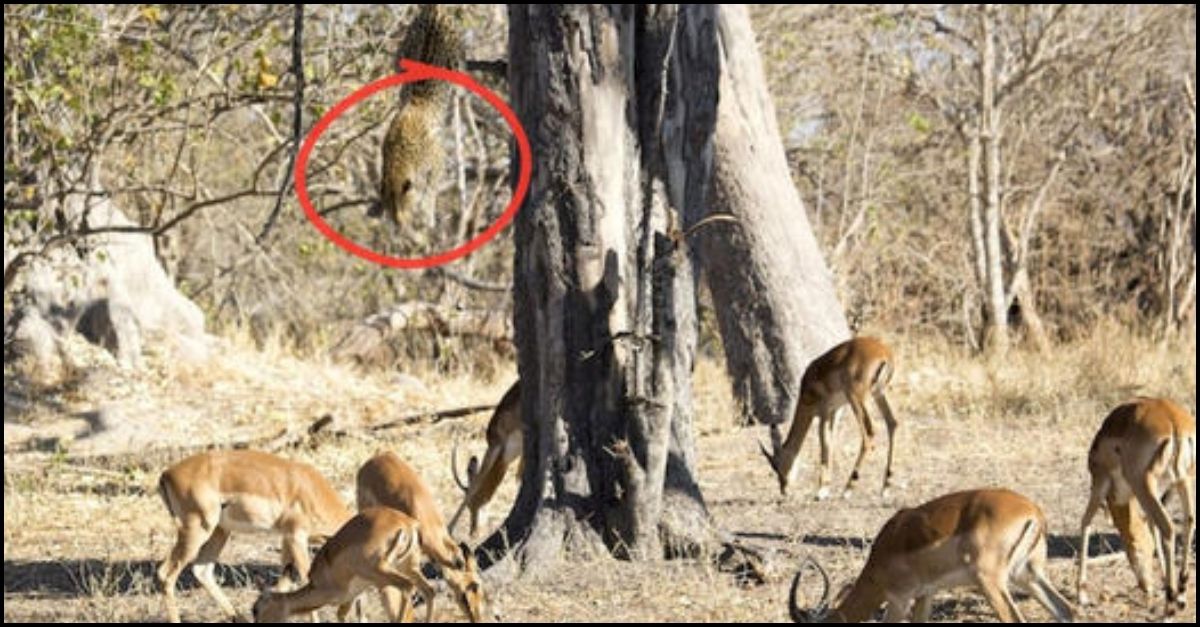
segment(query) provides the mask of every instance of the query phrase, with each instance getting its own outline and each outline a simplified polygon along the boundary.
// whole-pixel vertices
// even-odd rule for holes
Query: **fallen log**
[[[507,311],[454,309],[429,303],[416,302],[401,304],[365,318],[343,336],[330,351],[331,358],[338,362],[352,362],[362,365],[389,363],[400,357],[388,344],[388,340],[401,332],[414,331],[429,331],[442,336],[476,337],[496,341],[511,343],[513,335],[511,315]]]

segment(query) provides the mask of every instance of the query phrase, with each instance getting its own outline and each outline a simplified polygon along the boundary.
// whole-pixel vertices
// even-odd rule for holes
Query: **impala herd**
[[[179,531],[174,547],[157,572],[169,621],[180,621],[174,588],[181,571],[190,563],[196,579],[229,618],[241,617],[214,579],[215,562],[232,532],[266,532],[281,535],[284,578],[253,603],[253,619],[272,623],[332,605],[344,621],[361,593],[376,588],[390,621],[411,622],[414,593],[423,597],[425,622],[431,621],[436,590],[421,570],[426,561],[435,566],[464,615],[473,622],[483,621],[485,597],[473,549],[451,536],[458,519],[469,511],[469,538],[476,535],[480,510],[489,502],[512,464],[523,457],[519,381],[504,396],[486,427],[487,450],[481,462],[473,456],[467,464],[465,483],[459,476],[456,444],[451,455],[452,474],[464,498],[447,525],[430,490],[417,472],[394,453],[382,452],[365,463],[356,475],[357,514],[350,510],[329,482],[313,466],[254,451],[210,451],[184,459],[162,473],[158,490]],[[871,619],[882,607],[885,621],[928,621],[933,593],[950,587],[975,586],[1003,622],[1024,621],[1009,586],[1033,596],[1057,621],[1071,621],[1073,609],[1046,577],[1048,523],[1039,505],[1008,489],[980,489],[949,494],[894,514],[877,534],[863,571],[831,602],[830,579],[821,565],[810,559],[793,578],[787,607],[796,622],[857,622]],[[1089,450],[1087,464],[1092,480],[1091,494],[1082,518],[1076,597],[1080,606],[1089,603],[1085,590],[1088,543],[1093,517],[1102,506],[1108,510],[1148,604],[1153,602],[1157,559],[1167,615],[1184,606],[1195,525],[1195,420],[1169,399],[1137,398],[1114,409],[1103,422]],[[886,345],[875,338],[859,337],[841,343],[813,361],[802,378],[797,406],[786,439],[773,424],[770,449],[760,444],[784,495],[796,476],[796,460],[812,422],[816,419],[821,456],[816,499],[828,498],[832,459],[830,447],[838,415],[849,405],[861,437],[860,451],[843,493],[849,495],[859,479],[863,461],[873,449],[875,428],[866,406],[873,401],[888,430],[888,451],[883,490],[892,485],[896,421],[884,393],[894,371],[894,357]],[[797,598],[804,569],[810,562],[823,582],[822,600],[813,609],[800,608]],[[1163,505],[1172,494],[1179,498],[1185,516],[1181,530]],[[310,561],[310,542],[320,546]]]

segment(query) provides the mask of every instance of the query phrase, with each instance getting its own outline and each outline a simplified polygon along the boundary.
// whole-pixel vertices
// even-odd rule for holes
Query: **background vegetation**
[[[983,126],[976,7],[756,6],[752,12],[795,179],[855,326],[887,337],[899,356],[892,403],[901,421],[896,469],[906,486],[886,501],[874,495],[811,505],[815,446],[804,452],[800,493],[782,502],[750,432],[737,426],[711,315],[702,319],[704,342],[696,376],[696,437],[702,489],[717,522],[778,552],[779,576],[758,588],[742,588],[732,576],[695,562],[554,564],[489,593],[504,620],[783,620],[788,578],[803,555],[817,556],[841,582],[862,568],[870,539],[893,511],[952,490],[1000,484],[1018,489],[1046,508],[1051,528],[1051,578],[1060,589],[1071,590],[1076,526],[1087,498],[1086,450],[1099,420],[1114,404],[1134,394],[1169,395],[1195,414],[1195,6],[1013,6],[993,14],[1001,76],[998,157],[999,274],[1018,342],[1041,320],[1049,350],[1020,346],[999,358],[979,354],[990,285],[979,263],[973,203],[971,141]],[[481,453],[485,415],[377,431],[357,429],[423,410],[496,401],[516,375],[506,342],[427,330],[396,335],[394,360],[368,370],[330,363],[323,356],[364,317],[410,302],[459,311],[510,311],[507,293],[466,286],[511,284],[511,232],[447,272],[389,272],[342,253],[308,225],[287,186],[296,75],[304,76],[304,128],[352,90],[392,71],[394,51],[412,10],[406,5],[305,6],[304,66],[292,68],[290,5],[5,5],[4,226],[6,268],[17,252],[88,246],[87,234],[46,202],[75,189],[108,196],[154,238],[160,258],[182,291],[201,306],[224,348],[203,365],[180,364],[150,350],[143,369],[129,370],[83,340],[68,342],[63,374],[47,382],[27,381],[5,359],[4,620],[146,620],[160,617],[151,575],[174,533],[153,486],[175,451],[299,431],[326,413],[348,432],[286,451],[320,466],[349,497],[354,470],[376,448],[393,448],[419,467],[445,509],[459,497],[445,460],[453,441]],[[336,225],[366,244],[442,247],[492,220],[505,206],[506,132],[478,103],[462,102],[461,159],[451,150],[439,211],[450,219],[402,231],[364,216],[376,194],[378,149],[392,94],[363,104],[326,134],[310,168],[314,199]],[[276,543],[235,537],[222,574],[241,608],[278,572]],[[1100,603],[1077,619],[1151,621],[1125,562],[1111,562],[1092,575]],[[470,58],[502,61],[507,33],[503,8],[472,6],[467,13]],[[935,619],[978,620],[992,617],[979,596],[963,592],[937,597]],[[213,620],[219,613],[197,587],[185,581],[184,616]],[[510,480],[486,512],[484,527],[498,525],[516,492]],[[857,442],[843,425],[839,468],[846,469]],[[6,280],[5,318],[23,286]],[[1195,621],[1195,583],[1179,619]],[[439,602],[441,621],[460,618],[450,602]],[[875,458],[863,483],[874,486],[883,465]],[[91,437],[97,424],[130,425]],[[504,81],[479,74],[501,94]]]
[[[507,308],[507,294],[467,289],[443,273],[391,273],[344,254],[310,227],[286,186],[296,69],[291,66],[291,6],[133,6],[13,5],[5,8],[5,251],[35,247],[76,228],[41,210],[44,198],[92,184],[153,233],[161,258],[183,291],[202,305],[214,330],[248,326],[256,339],[279,334],[300,350],[323,350],[354,322],[399,302],[418,301],[468,308]],[[1107,318],[1157,335],[1193,327],[1195,282],[1195,6],[1059,7],[1037,5],[1000,8],[995,17],[1001,87],[1000,168],[1001,273],[1015,325],[1035,312],[1053,341],[1079,337]],[[760,7],[752,11],[796,180],[852,317],[860,327],[920,333],[975,347],[984,322],[988,283],[976,273],[968,149],[981,111],[977,18],[970,8]],[[506,131],[478,101],[462,100],[458,160],[451,154],[438,221],[420,228],[390,228],[364,217],[377,188],[377,150],[393,93],[360,105],[325,135],[310,165],[311,191],[319,209],[339,228],[367,246],[441,249],[481,229],[505,207]],[[372,5],[306,8],[304,40],[304,129],[353,89],[388,73],[409,8]],[[503,9],[475,7],[468,12],[469,57],[479,60],[503,59],[506,33]],[[510,234],[450,270],[500,287],[511,282]],[[424,356],[454,362],[461,340],[408,337]],[[1016,296],[1018,273],[1027,275],[1028,296]],[[503,91],[503,80],[481,73],[481,80]]]

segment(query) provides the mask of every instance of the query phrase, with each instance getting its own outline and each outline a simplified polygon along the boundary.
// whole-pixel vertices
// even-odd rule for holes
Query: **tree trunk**
[[[996,100],[996,61],[993,27],[995,9],[993,5],[982,5],[980,14],[982,37],[980,66],[981,94],[980,120],[983,157],[985,193],[983,213],[986,283],[983,287],[987,306],[987,318],[984,335],[985,350],[1003,352],[1008,346],[1007,304],[1005,296],[1001,242],[1000,189],[1000,112]]]
[[[982,210],[982,197],[980,185],[982,154],[981,131],[977,128],[971,132],[968,147],[968,220],[972,247],[974,275],[977,287],[982,291],[987,284],[987,259]],[[983,337],[978,338],[972,337],[971,341],[979,340],[979,346],[983,345],[987,335],[989,312],[986,299],[984,299],[983,314]]]
[[[510,78],[514,107],[529,132],[535,162],[530,193],[516,221],[515,312],[527,454],[521,489],[503,531],[486,544],[523,543],[523,560],[542,560],[558,555],[568,539],[587,546],[602,543],[616,554],[643,559],[661,553],[662,520],[707,520],[695,479],[691,432],[690,378],[695,340],[694,298],[690,264],[680,248],[668,195],[660,130],[663,57],[672,45],[676,9],[662,6],[514,5],[510,9]]]
[[[723,5],[719,11],[719,46],[710,52],[721,64],[719,105],[711,160],[713,164],[712,212],[734,215],[736,223],[714,225],[698,232],[696,244],[713,298],[735,397],[750,419],[772,424],[790,420],[798,396],[800,379],[809,362],[850,334],[831,276],[812,233],[801,200],[793,184],[747,12],[742,5]],[[689,224],[703,216],[689,212]]]
[[[1024,266],[1017,270],[1017,275],[1014,279],[1010,301],[1015,301],[1019,307],[1020,323],[1025,333],[1025,339],[1036,351],[1044,353],[1049,351],[1051,347],[1051,340],[1040,315],[1034,291],[1030,284],[1029,273]]]
[[[754,45],[743,9],[723,20],[725,9],[710,5],[510,5],[510,79],[513,106],[528,130],[534,161],[530,192],[515,222],[515,332],[522,389],[526,460],[517,502],[501,530],[483,543],[484,552],[518,545],[523,563],[561,556],[564,545],[598,547],[635,560],[711,550],[731,540],[712,525],[696,479],[691,394],[696,335],[694,259],[712,247],[730,267],[748,265],[732,256],[738,250],[772,272],[758,289],[766,292],[784,278],[769,260],[792,264],[811,260],[804,255],[766,257],[757,247],[808,247],[822,285],[830,286],[814,241],[780,240],[784,217],[751,206],[774,203],[804,215],[788,175],[756,54],[750,89],[742,86],[746,54],[736,49]],[[717,206],[735,210],[742,228],[705,236],[706,245],[689,251],[687,233],[702,217],[713,196]],[[802,309],[775,295],[754,310],[759,321],[802,323]],[[815,330],[787,337],[812,337],[830,327],[846,329],[830,287],[826,294],[835,313],[813,317]],[[718,304],[757,293],[726,288]],[[775,158],[760,167],[749,165],[763,153]],[[719,245],[719,239],[740,239],[737,245]],[[791,317],[768,311],[777,305]]]

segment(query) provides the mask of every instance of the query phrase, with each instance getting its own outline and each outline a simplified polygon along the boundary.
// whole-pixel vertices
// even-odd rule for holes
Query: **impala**
[[[282,622],[294,614],[314,612],[321,607],[337,604],[339,621],[344,621],[358,595],[368,588],[401,587],[405,589],[416,587],[427,601],[425,621],[429,622],[432,615],[433,588],[420,572],[420,524],[410,516],[389,508],[366,508],[351,519],[320,549],[315,557],[308,582],[297,590],[285,592],[264,591],[254,605],[253,611],[255,622]],[[400,617],[397,612],[388,616],[394,622]]]
[[[1136,575],[1139,586],[1148,599],[1152,596],[1150,571],[1156,551],[1162,561],[1164,587],[1168,612],[1185,607],[1189,560],[1195,527],[1195,485],[1196,435],[1194,418],[1178,405],[1166,399],[1140,398],[1116,408],[1106,417],[1089,450],[1088,465],[1092,480],[1090,498],[1082,518],[1077,591],[1081,604],[1089,602],[1084,590],[1091,521],[1101,505],[1106,505],[1123,541],[1128,559]],[[1176,578],[1176,528],[1160,499],[1175,488],[1183,504],[1185,517],[1179,573]]]
[[[466,484],[460,478],[457,466],[457,443],[452,450],[451,459],[452,473],[456,482],[464,493],[464,500],[450,520],[449,528],[454,529],[464,510],[470,509],[470,536],[474,537],[477,531],[479,512],[492,498],[511,465],[523,456],[523,440],[520,407],[519,379],[505,394],[490,419],[486,431],[487,449],[481,465],[473,455],[468,463]]]
[[[824,580],[823,598],[816,610],[801,610],[796,599],[802,571],[794,577],[789,598],[789,612],[795,622],[861,622],[869,619],[886,603],[885,621],[892,622],[911,617],[915,623],[929,620],[932,594],[942,589],[964,585],[975,585],[982,591],[1003,622],[1024,621],[1008,589],[1009,582],[1033,595],[1060,622],[1073,620],[1070,606],[1045,577],[1046,547],[1046,521],[1040,508],[1021,495],[1002,489],[985,489],[948,494],[914,509],[902,509],[887,522],[877,536],[864,569],[831,611],[829,607],[830,581],[823,568],[814,562]]]
[[[394,453],[383,452],[368,460],[359,471],[356,480],[358,505],[360,509],[375,506],[389,507],[408,514],[420,523],[420,547],[423,553],[439,566],[460,607],[474,623],[481,619],[484,599],[481,582],[473,554],[467,545],[456,543],[450,535],[439,510],[427,486],[417,473]],[[390,615],[400,615],[406,623],[411,613],[410,596],[405,588],[387,587],[381,589],[381,598]],[[426,601],[432,604],[432,597],[425,596]]]
[[[172,623],[180,620],[174,585],[183,569],[190,563],[195,577],[230,618],[239,615],[214,579],[215,562],[232,532],[270,532],[283,535],[283,569],[299,582],[307,576],[309,569],[308,540],[323,540],[332,535],[352,514],[338,494],[321,474],[310,465],[255,451],[233,450],[201,453],[178,462],[162,474],[158,486],[159,492],[177,526],[177,540],[171,552],[157,570],[157,579],[164,592],[167,617]]]
[[[847,404],[851,407],[861,434],[861,445],[855,465],[845,488],[847,496],[852,490],[859,478],[862,464],[867,454],[874,446],[874,427],[866,409],[866,398],[872,397],[883,416],[888,432],[888,454],[883,489],[887,490],[891,486],[894,451],[894,439],[897,423],[885,396],[884,389],[893,374],[893,355],[884,343],[874,338],[858,337],[839,344],[812,362],[802,377],[800,395],[787,438],[781,443],[777,424],[771,427],[772,450],[760,443],[760,448],[777,476],[781,494],[785,496],[796,469],[796,460],[814,418],[819,416],[818,433],[820,441],[821,466],[817,500],[828,497],[827,481],[832,469],[830,442],[835,424],[836,413]]]

